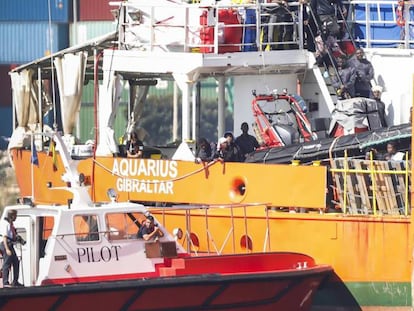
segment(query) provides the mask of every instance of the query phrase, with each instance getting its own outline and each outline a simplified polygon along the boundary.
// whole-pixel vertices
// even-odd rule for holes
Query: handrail
[[[235,218],[242,218],[244,231],[243,229],[242,235],[244,238],[245,246],[245,252],[247,253],[252,251],[249,247],[249,229],[247,213],[247,208],[256,208],[260,206],[265,207],[266,217],[266,225],[265,236],[263,237],[264,245],[264,252],[266,249],[266,243],[267,245],[267,250],[271,252],[271,246],[270,225],[268,213],[270,206],[268,203],[242,203],[238,204],[208,205],[177,205],[167,208],[150,208],[150,211],[154,214],[158,213],[162,215],[161,217],[165,222],[165,214],[176,211],[184,211],[183,216],[185,219],[185,228],[183,228],[185,238],[182,242],[182,244],[187,244],[187,251],[192,252],[193,250],[197,256],[197,250],[191,238],[191,218],[196,217],[195,215],[190,213],[193,210],[204,210],[204,212],[196,216],[204,217],[206,226],[206,247],[205,251],[208,253],[212,253],[213,251],[217,254],[223,253],[226,246],[232,244],[230,247],[233,253],[237,253],[236,245]],[[223,238],[222,244],[218,246],[209,228],[209,210],[220,209],[229,209],[231,225],[230,225],[226,234]],[[241,216],[234,216],[234,208],[240,208],[243,210]],[[213,250],[211,248],[212,245]]]
[[[390,46],[409,49],[414,43],[414,37],[410,33],[414,26],[414,21],[408,12],[413,3],[412,1],[404,1],[404,15],[405,25],[401,27],[397,23],[398,16],[397,16],[396,12],[398,4],[398,0],[350,0],[351,11],[351,16],[350,21],[353,25],[353,29],[360,29],[363,33],[364,27],[366,32],[365,38],[357,38],[356,42],[369,48],[374,47],[381,47],[378,45],[387,44]],[[372,32],[375,30],[380,30],[381,25],[388,26],[386,27],[400,27],[400,34],[399,39],[393,38],[393,32],[389,29],[381,34],[382,38],[376,38],[377,34]],[[357,15],[357,10],[363,6],[362,14],[363,12],[366,18],[359,18]]]
[[[263,51],[264,47],[261,38],[262,30],[267,27],[288,25],[293,27],[293,39],[287,42],[272,41],[268,44],[280,47],[281,44],[291,44],[300,49],[304,49],[303,10],[309,9],[300,2],[289,2],[289,7],[292,14],[292,21],[263,21],[267,10],[278,5],[274,3],[269,3],[223,4],[219,3],[208,5],[194,1],[190,4],[184,3],[154,4],[149,1],[131,1],[114,2],[110,4],[120,6],[126,12],[118,15],[124,19],[119,23],[120,38],[126,38],[120,42],[121,48],[153,51],[159,49],[166,51],[216,53],[244,51],[251,51],[250,47],[255,46],[255,51]],[[344,2],[350,6],[348,12],[348,19],[345,24],[355,31],[352,35],[358,45],[368,47],[379,47],[383,44],[394,47],[410,48],[414,43],[414,34],[411,39],[410,30],[414,29],[414,22],[409,11],[413,1],[404,1],[404,26],[398,26],[396,10],[398,6],[398,0],[353,0]],[[240,23],[226,22],[220,21],[217,12],[225,10],[233,10],[241,21]],[[242,30],[242,39],[226,42],[221,34],[232,29]],[[400,27],[401,37],[395,37],[398,28],[394,32],[386,30],[385,27]],[[246,31],[255,32],[250,41],[246,41]],[[246,11],[255,13],[247,20]],[[206,13],[205,24],[202,23],[201,15]],[[357,30],[362,36],[355,36]],[[170,15],[166,14],[166,10],[171,10]],[[163,36],[166,32],[168,28],[168,36]],[[213,36],[207,39],[201,36]]]
[[[292,17],[291,21],[273,21],[263,22],[262,18],[268,14],[265,10],[279,5],[272,3],[236,4],[217,4],[207,5],[199,3],[187,4],[153,4],[144,1],[140,3],[132,1],[124,2],[111,2],[110,5],[119,5],[123,11],[118,17],[122,19],[119,23],[119,38],[126,38],[120,42],[120,49],[137,49],[146,51],[163,50],[161,51],[218,53],[243,51],[248,50],[252,45],[256,45],[256,51],[264,50],[260,39],[262,30],[266,27],[283,26],[292,26],[292,39],[281,43],[276,40],[267,43],[271,45],[291,44],[296,48],[303,49],[303,5],[299,2],[289,2],[289,10]],[[246,31],[256,30],[250,41],[245,40]],[[239,38],[230,38],[233,30]],[[221,18],[217,12],[233,14],[234,16],[224,14]],[[252,22],[246,19],[248,12],[250,17],[254,17]],[[236,16],[239,22],[235,21]]]
[[[348,185],[348,177],[357,175],[358,174],[369,174],[371,184],[366,185],[367,193],[370,188],[373,194],[369,196],[372,202],[372,212],[374,216],[380,215],[383,216],[383,213],[379,213],[381,208],[378,205],[378,197],[382,197],[381,187],[379,187],[377,178],[384,178],[379,176],[393,175],[397,176],[402,175],[404,178],[404,194],[403,192],[404,200],[404,206],[387,206],[388,212],[391,208],[393,213],[404,216],[408,216],[410,212],[409,207],[409,177],[411,173],[410,167],[408,159],[408,154],[406,154],[406,161],[381,161],[373,160],[372,155],[370,155],[370,160],[364,160],[348,158],[346,154],[343,160],[343,168],[331,167],[330,170],[331,174],[342,173],[343,175],[343,185],[335,185],[339,192],[343,192],[342,195],[343,196],[341,209],[345,214],[351,202],[348,203],[347,199],[352,196],[362,196],[362,193],[351,193],[350,187],[355,188],[356,184]],[[399,163],[397,162],[404,163],[404,169],[396,170],[388,169],[379,169],[373,164],[380,163]],[[349,168],[348,160],[363,162],[369,162],[369,166],[365,169],[353,168]],[[385,192],[389,195],[401,195],[400,190],[394,193],[394,189],[390,189],[395,186],[390,184],[385,186],[386,187]],[[359,185],[360,187],[364,185]]]

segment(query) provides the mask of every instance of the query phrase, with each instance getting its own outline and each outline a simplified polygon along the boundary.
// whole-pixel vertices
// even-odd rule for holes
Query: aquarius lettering
[[[87,263],[96,262],[108,262],[112,260],[117,261],[119,261],[119,257],[118,250],[122,247],[119,245],[115,245],[108,247],[109,246],[104,246],[99,249],[101,250],[94,250],[94,247],[77,248],[77,252],[78,260],[79,263],[84,262],[89,262]]]
[[[146,160],[128,159],[122,159],[120,160],[116,159],[113,163],[112,174],[121,176],[126,177],[142,177],[140,176],[151,177],[174,178],[178,175],[177,165],[177,161],[162,161],[150,159]]]
[[[149,160],[129,159],[116,159],[113,164],[112,173],[114,175],[121,176],[116,181],[116,187],[118,192],[132,192],[152,194],[173,194],[173,181],[167,181],[157,180],[158,177],[171,179],[177,177],[178,173],[177,165],[177,161],[163,161],[148,159]],[[136,179],[136,177],[149,177],[149,179]]]

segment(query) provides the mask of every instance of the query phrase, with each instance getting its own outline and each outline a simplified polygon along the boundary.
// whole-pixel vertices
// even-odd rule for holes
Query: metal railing
[[[264,236],[259,240],[263,243],[261,251],[271,251],[271,241],[269,213],[270,208],[269,204],[263,203],[252,203],[250,204],[203,205],[177,205],[167,208],[160,209],[156,208],[151,209],[152,214],[159,215],[158,220],[165,224],[167,215],[171,214],[175,214],[179,219],[184,217],[182,232],[183,234],[180,242],[187,251],[196,254],[203,252],[214,254],[233,253],[233,254],[243,252],[248,253],[253,252],[253,238],[250,233],[253,231],[252,227],[249,223],[247,214],[250,209],[263,208],[266,226],[263,226],[264,230]],[[221,222],[222,216],[218,216],[216,210],[228,210],[225,217],[229,223],[218,232],[213,230],[217,228],[217,221]],[[204,230],[198,231],[196,235],[192,230],[192,222],[199,223],[204,223]],[[239,227],[239,231],[234,229]],[[200,235],[205,233],[205,237]]]
[[[356,215],[358,214],[379,216],[390,215],[408,216],[411,212],[410,193],[410,186],[411,170],[409,161],[390,161],[364,160],[348,158],[346,157],[332,160],[330,171],[332,173],[335,186],[336,202],[340,207],[343,213]]]
[[[121,6],[117,15],[120,35],[120,48],[153,51],[158,49],[163,51],[184,52],[220,53],[229,52],[256,51],[265,50],[268,45],[280,49],[284,45],[295,48],[303,48],[304,37],[303,32],[303,5],[298,2],[291,2],[288,7],[280,8],[286,11],[285,19],[279,18],[268,19],[272,10],[280,6],[274,3],[236,4],[226,5],[216,4],[207,6],[199,3],[175,5],[158,5],[144,4],[133,1],[116,3]],[[263,44],[263,31],[268,28],[280,28],[289,32],[288,39],[283,42],[274,39]]]
[[[235,4],[223,5],[219,3],[208,5],[196,2],[192,3],[154,5],[149,2],[131,1],[111,3],[119,6],[118,20],[120,35],[120,48],[150,51],[159,50],[177,52],[192,52],[215,53],[259,51],[270,49],[303,49],[306,41],[313,38],[306,38],[304,33],[303,14],[304,10],[309,12],[309,8],[301,2],[289,2],[289,6],[285,8],[286,12],[285,18],[277,17],[268,18],[274,13],[269,13],[280,5],[273,3]],[[414,16],[412,8],[412,1],[404,1],[404,7],[402,11],[404,24],[397,13],[399,7],[397,0],[352,0],[345,3],[348,8],[347,23],[357,44],[363,47],[388,47],[411,48],[414,44]],[[283,43],[277,35],[277,31],[286,31],[290,32]],[[265,40],[273,36],[265,36],[269,29],[277,30],[272,40]]]
[[[360,46],[371,48],[374,47],[395,47],[408,49],[414,46],[414,19],[412,7],[414,3],[413,1],[403,1],[402,14],[402,19],[397,13],[399,4],[397,0],[368,0],[363,1],[359,0],[354,0],[350,2],[350,14],[348,18],[348,23],[351,23],[356,39]]]

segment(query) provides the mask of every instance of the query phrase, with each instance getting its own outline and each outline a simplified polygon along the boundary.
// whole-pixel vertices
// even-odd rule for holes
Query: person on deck
[[[387,153],[384,156],[384,160],[389,161],[402,161],[404,158],[404,153],[402,152],[397,151],[397,144],[393,141],[392,141],[388,143],[386,149],[387,149]]]
[[[13,244],[18,241],[18,236],[15,228],[13,224],[17,217],[17,211],[13,209],[8,211],[7,217],[6,217],[0,221],[0,235],[2,236],[2,240],[0,244],[0,252],[3,256],[2,276],[3,282],[3,287],[20,287],[25,286],[18,282],[19,276],[19,260],[16,254]],[[9,272],[12,267],[13,269],[13,281],[10,285],[9,280]]]
[[[365,58],[364,50],[360,48],[355,51],[355,55],[349,60],[349,66],[355,69],[356,74],[355,89],[355,97],[363,97],[370,98],[371,88],[371,81],[374,77],[374,70],[373,66],[370,61]]]
[[[305,43],[306,47],[309,52],[316,52],[315,41],[316,36],[318,35],[317,26],[313,17],[308,11],[308,5],[310,1],[306,0],[302,0],[299,2],[305,4],[303,8],[303,16],[302,14],[303,22]]]
[[[224,135],[224,136],[227,140],[228,151],[231,156],[231,162],[239,162],[243,161],[243,159],[241,151],[239,147],[235,142],[235,140],[233,134],[230,132],[226,132]]]
[[[239,161],[232,150],[230,150],[229,145],[227,138],[223,137],[220,137],[218,141],[217,147],[213,155],[213,160],[217,160],[221,162],[237,162]]]
[[[127,142],[126,145],[127,155],[128,157],[141,158],[143,157],[143,154],[144,146],[141,140],[138,139],[138,137],[137,133],[133,132],[130,134],[130,138]]]
[[[325,39],[330,35],[336,39],[340,33],[340,27],[338,23],[337,14],[338,10],[341,10],[343,15],[346,17],[347,11],[343,4],[341,0],[310,0],[311,17],[315,16],[316,20],[315,22],[319,27],[321,33]]]
[[[378,114],[380,119],[381,125],[383,127],[387,127],[387,123],[385,117],[385,103],[381,100],[382,88],[381,86],[377,85],[373,87],[372,86],[372,91],[373,99],[376,101],[377,105]]]
[[[310,12],[309,18],[316,26],[317,31],[314,36],[315,43],[316,59],[319,66],[323,65],[327,68],[334,65],[331,62],[332,58],[328,55],[332,54],[334,58],[345,54],[341,49],[338,43],[338,38],[340,35],[340,27],[338,23],[338,14],[339,9],[345,17],[347,11],[341,0],[311,0],[309,8]]]
[[[260,146],[256,138],[248,133],[249,129],[248,123],[244,121],[241,125],[241,129],[242,133],[241,135],[237,137],[235,143],[239,146],[241,153],[241,160],[243,161],[253,153],[256,149],[260,147]]]
[[[206,162],[210,161],[212,158],[212,150],[211,145],[207,140],[207,139],[202,137],[202,138],[199,139],[197,145],[196,159],[195,160],[197,163]]]
[[[355,69],[347,65],[347,61],[345,56],[341,56],[336,59],[337,65],[337,69],[339,77],[335,74],[332,78],[332,86],[336,89],[338,98],[342,99],[351,98],[355,97],[355,82],[356,76]]]

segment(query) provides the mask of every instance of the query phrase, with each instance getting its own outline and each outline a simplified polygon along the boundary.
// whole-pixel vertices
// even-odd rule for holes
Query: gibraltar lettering
[[[116,183],[117,192],[132,192],[154,194],[173,194],[173,179],[178,176],[177,161],[159,161],[150,159],[145,161],[134,159],[115,159],[113,163],[112,174],[118,176]],[[156,178],[169,179],[165,181]],[[135,179],[140,176],[143,179]],[[150,177],[147,179],[144,177]]]
[[[87,263],[96,262],[108,262],[112,260],[117,261],[119,261],[119,257],[118,250],[122,247],[118,245],[114,245],[109,247],[108,246],[104,246],[99,249],[101,250],[97,250],[92,247],[78,248],[77,249],[78,261],[79,263],[84,262],[89,262]]]

